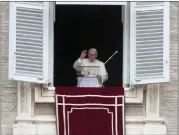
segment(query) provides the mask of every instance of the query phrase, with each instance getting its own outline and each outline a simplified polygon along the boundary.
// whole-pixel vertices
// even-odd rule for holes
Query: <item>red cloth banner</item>
[[[66,87],[56,87],[56,109],[57,125],[57,129],[58,135],[124,135],[124,89],[119,87],[89,88]]]

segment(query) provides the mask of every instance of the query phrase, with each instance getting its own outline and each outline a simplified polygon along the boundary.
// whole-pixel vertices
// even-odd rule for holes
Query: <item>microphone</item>
[[[114,54],[117,54],[118,53],[117,49]]]
[[[112,60],[112,56],[113,57],[118,53],[117,49],[110,58],[109,56],[109,59],[103,64],[106,64],[111,58]]]

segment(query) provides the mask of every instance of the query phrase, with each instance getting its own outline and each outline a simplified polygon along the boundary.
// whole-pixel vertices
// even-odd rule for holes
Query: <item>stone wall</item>
[[[8,24],[9,18],[8,20],[9,14],[9,3],[7,2],[2,2],[1,1],[0,6],[1,22],[0,20],[1,27],[1,31],[0,36],[1,34],[0,51],[0,82],[1,86],[0,88],[1,96],[0,100],[1,106],[0,110],[2,114],[1,131],[0,135],[12,135],[13,124],[15,123],[15,118],[17,115],[17,83],[14,81],[9,81],[8,78],[8,33]]]
[[[171,20],[170,25],[171,29],[170,42],[170,83],[160,85],[160,116],[164,118],[166,121],[167,128],[168,132],[168,135],[177,135],[177,70],[178,62],[177,64],[178,52],[177,53],[178,45],[178,35],[177,31],[178,27],[178,21],[177,23],[178,17],[178,7],[177,2],[171,2],[171,5],[170,10],[171,10],[170,14]]]
[[[1,99],[2,95],[2,82],[1,79],[2,81],[1,77],[2,79],[1,75],[2,63],[1,55],[1,52],[2,48],[1,50],[2,37],[0,36],[0,111],[1,109],[2,107],[2,97]],[[0,1],[0,35],[1,35],[2,27],[2,4]],[[3,122],[2,121],[2,111],[1,111],[0,112],[0,122]],[[0,124],[0,134],[2,134],[1,125],[1,123]]]

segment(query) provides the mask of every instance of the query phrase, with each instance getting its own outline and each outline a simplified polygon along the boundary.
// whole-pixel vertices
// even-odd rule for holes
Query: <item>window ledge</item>
[[[39,116],[28,116],[30,117],[24,116],[17,116],[15,120],[16,120],[17,123],[24,122],[28,123],[31,122],[31,123],[36,122],[41,122],[45,123],[54,122],[55,123],[56,122],[56,118],[55,115],[43,115],[45,116],[41,115]]]
[[[134,89],[134,87],[124,87],[124,90],[128,91]],[[48,87],[46,88],[50,91],[55,91],[55,87]]]
[[[134,89],[134,87],[124,87],[125,92],[126,91],[129,91]]]
[[[47,89],[50,91],[55,91],[55,87],[48,87]]]
[[[35,102],[38,103],[55,103],[55,97],[54,99],[55,93],[55,87],[48,87],[48,89],[46,88],[41,87],[40,85],[36,85],[35,88]],[[125,103],[128,104],[142,104],[143,102],[143,91],[144,87],[140,86],[136,86],[138,87],[124,87],[125,97]]]

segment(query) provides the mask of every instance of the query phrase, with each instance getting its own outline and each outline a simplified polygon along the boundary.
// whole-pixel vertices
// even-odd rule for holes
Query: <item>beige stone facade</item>
[[[1,100],[1,117],[2,120],[1,125],[1,131],[0,129],[2,135],[12,135],[13,130],[13,125],[15,122],[15,118],[17,115],[17,82],[8,80],[8,44],[8,20],[9,14],[8,16],[9,11],[9,7],[8,2],[1,2],[0,5],[0,21],[1,31],[0,54],[0,82],[1,88],[0,86]]]
[[[176,2],[171,2],[170,13],[171,18],[170,25],[171,32],[170,35],[170,75],[170,83],[164,84],[160,86],[160,114],[166,121],[167,128],[168,132],[168,135],[177,135],[177,84],[178,80],[177,75],[177,69],[178,65],[177,60],[179,58],[177,48],[178,50],[178,14],[177,16],[178,10],[178,3]]]
[[[170,11],[171,19],[170,23],[171,28],[170,53],[170,83],[167,83],[158,85],[156,84],[148,86],[147,89],[151,89],[151,93],[145,90],[144,90],[142,98],[143,98],[143,102],[140,104],[129,104],[131,103],[126,104],[126,116],[143,116],[148,115],[146,108],[147,100],[149,95],[153,95],[157,95],[156,91],[159,89],[160,100],[160,117],[164,118],[166,122],[167,131],[167,135],[177,135],[177,80],[178,82],[177,74],[177,70],[178,62],[177,64],[178,54],[177,50],[178,48],[178,41],[177,37],[178,37],[177,33],[178,25],[177,20],[178,20],[177,16],[178,8],[177,2],[171,2],[171,13]],[[15,123],[15,118],[17,115],[17,82],[8,80],[8,33],[8,19],[9,7],[8,2],[1,2],[0,5],[0,40],[0,96],[0,119],[1,123],[0,132],[1,135],[13,135],[13,126]],[[48,104],[43,105],[41,104],[34,104],[34,113],[37,115],[44,113],[46,113],[42,115],[54,115],[54,110],[52,109],[54,104]],[[32,91],[32,98],[34,98],[34,94]],[[152,111],[152,108],[155,112],[155,108],[150,107]],[[156,98],[155,96],[151,97]],[[155,102],[152,103],[155,104]]]

